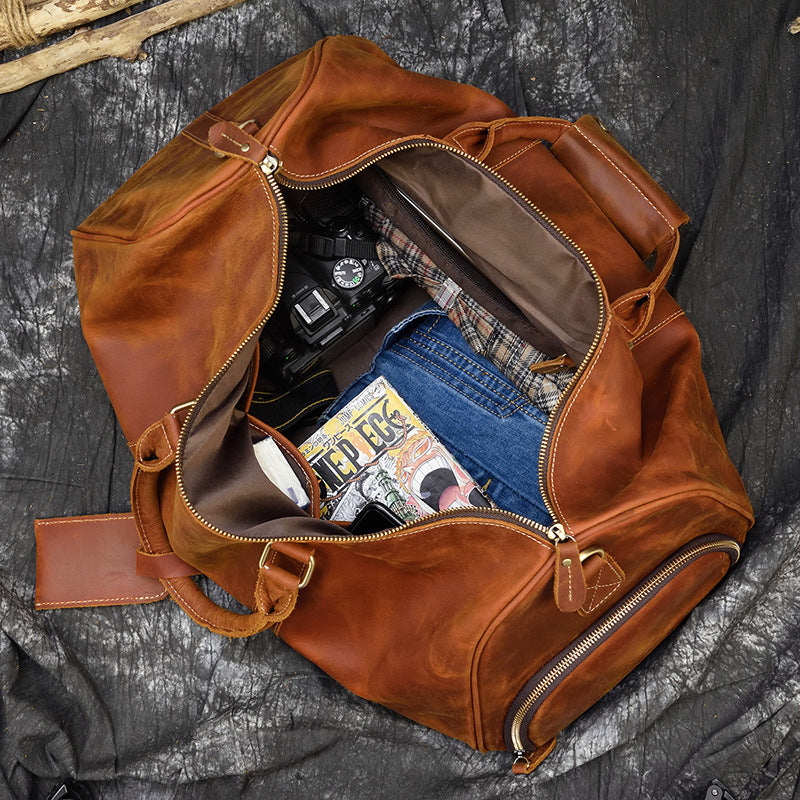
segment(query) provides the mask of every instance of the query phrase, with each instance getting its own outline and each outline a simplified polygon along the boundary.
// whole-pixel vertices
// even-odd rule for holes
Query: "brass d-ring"
[[[298,585],[298,590],[305,588],[309,583],[315,567],[315,560],[313,555],[310,555],[303,572],[300,577],[300,581]],[[265,547],[261,555],[258,566],[259,570],[265,567],[272,542],[268,542]]]
[[[595,555],[599,555],[602,559],[606,556],[605,552],[602,548],[598,547],[594,547],[580,552],[580,559],[581,563],[585,562],[589,558]]]

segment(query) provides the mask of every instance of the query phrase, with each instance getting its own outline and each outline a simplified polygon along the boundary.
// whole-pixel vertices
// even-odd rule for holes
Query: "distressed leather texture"
[[[349,689],[482,750],[504,749],[503,721],[523,685],[671,555],[707,533],[742,543],[753,516],[740,479],[729,459],[701,370],[699,341],[693,327],[664,287],[684,213],[591,115],[574,122],[518,117],[503,103],[478,89],[405,71],[366,39],[336,36],[322,41],[247,85],[204,115],[154,156],[74,232],[75,267],[83,330],[118,418],[137,459],[132,485],[134,512],[147,554],[171,554],[212,579],[252,612],[242,616],[212,603],[186,574],[163,579],[164,586],[198,623],[229,636],[247,635],[268,627]],[[370,541],[341,539],[338,527],[293,508],[275,489],[260,505],[232,511],[241,526],[233,533],[197,512],[220,487],[206,478],[218,431],[234,432],[219,447],[247,441],[246,399],[253,389],[249,367],[256,333],[278,298],[284,234],[279,184],[313,186],[347,177],[399,149],[447,145],[491,169],[546,215],[595,269],[599,326],[578,378],[554,416],[542,460],[546,493],[572,545],[560,556],[552,542],[518,521],[469,514],[433,520]],[[555,735],[631,670],[724,575],[731,560],[726,553],[709,553],[692,562],[550,694],[525,732],[533,753],[548,753]],[[562,563],[596,547],[609,557],[588,559],[580,596],[566,589],[578,566]],[[269,178],[257,165],[267,152],[281,164]],[[265,545],[277,538],[289,540],[263,564]],[[194,402],[184,419],[170,410]],[[306,471],[291,443],[281,443]],[[656,252],[652,273],[642,260]],[[314,558],[309,585],[300,588]],[[466,159],[466,172],[481,169]]]

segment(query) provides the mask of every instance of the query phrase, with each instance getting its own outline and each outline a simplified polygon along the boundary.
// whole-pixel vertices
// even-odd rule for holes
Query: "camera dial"
[[[336,285],[344,289],[353,289],[360,285],[364,278],[364,268],[361,262],[353,258],[343,258],[336,263],[332,271],[332,277]]]

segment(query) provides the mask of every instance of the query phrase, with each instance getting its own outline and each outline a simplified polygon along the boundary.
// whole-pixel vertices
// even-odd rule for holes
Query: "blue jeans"
[[[541,496],[538,480],[538,456],[547,416],[524,395],[488,360],[478,355],[467,345],[458,329],[437,305],[429,302],[389,331],[369,371],[353,382],[325,413],[321,423],[333,415],[378,376],[383,375],[461,464],[498,507],[521,515],[545,525],[553,524]]]

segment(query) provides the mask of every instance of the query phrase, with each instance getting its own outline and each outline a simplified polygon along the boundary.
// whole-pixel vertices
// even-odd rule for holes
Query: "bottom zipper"
[[[507,748],[516,754],[515,772],[526,772],[534,767],[531,756],[537,750],[537,746],[529,740],[526,731],[535,713],[545,700],[570,673],[572,669],[601,644],[660,591],[674,576],[699,557],[712,552],[728,552],[734,564],[738,559],[740,550],[738,543],[729,538],[716,535],[707,535],[694,540],[665,561],[589,629],[556,656],[527,682],[512,704],[506,719],[504,732]]]

